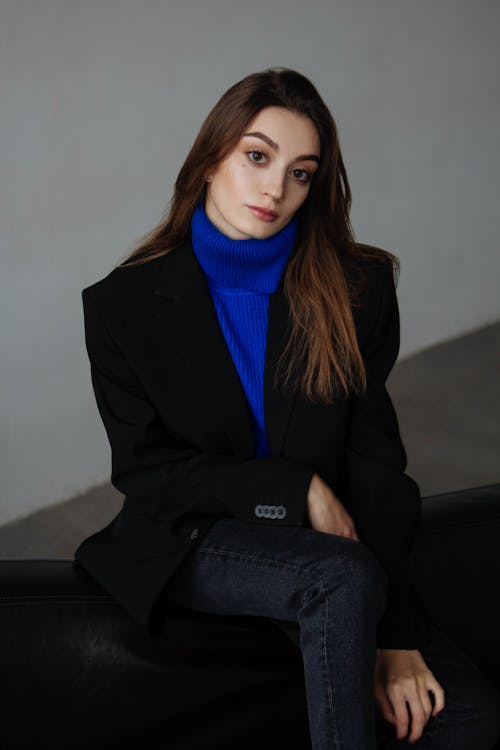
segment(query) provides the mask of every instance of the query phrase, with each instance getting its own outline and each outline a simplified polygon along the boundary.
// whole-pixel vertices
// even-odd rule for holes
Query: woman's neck
[[[208,218],[201,202],[195,210],[191,222],[193,250],[204,272],[212,283],[220,286],[272,294],[277,289],[287,262],[294,247],[297,235],[297,221],[295,217],[280,231],[268,238],[262,239],[251,238],[240,240],[232,239],[221,232]]]

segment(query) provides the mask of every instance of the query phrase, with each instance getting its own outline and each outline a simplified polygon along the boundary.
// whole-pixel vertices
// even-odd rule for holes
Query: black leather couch
[[[210,616],[171,605],[167,637],[150,638],[72,561],[40,560],[12,560],[0,562],[0,746],[5,750],[70,750],[84,748],[115,750],[183,750],[310,749],[301,653],[273,622],[260,618]],[[500,484],[424,498],[421,527],[412,558],[416,585],[432,620],[460,646],[500,688]]]

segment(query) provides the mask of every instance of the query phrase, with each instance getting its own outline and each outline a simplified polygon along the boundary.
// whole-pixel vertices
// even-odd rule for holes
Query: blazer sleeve
[[[371,282],[371,303],[367,306],[371,310],[373,323],[362,349],[367,375],[367,387],[364,393],[354,398],[347,447],[347,461],[346,504],[350,509],[360,539],[370,547],[386,572],[388,583],[386,610],[377,627],[377,648],[417,649],[429,640],[428,621],[411,583],[409,557],[413,541],[420,522],[421,502],[418,485],[405,473],[407,461],[394,408],[386,388],[386,380],[397,358],[400,340],[399,313],[392,271],[391,267],[382,267]]]
[[[87,352],[90,362],[92,383],[97,405],[111,448],[111,483],[122,493],[132,499],[141,512],[159,519],[172,521],[193,516],[232,516],[246,522],[285,525],[304,525],[307,494],[313,470],[282,458],[268,457],[246,460],[234,455],[205,452],[169,433],[147,395],[143,386],[127,359],[126,353],[117,345],[108,329],[95,286],[82,291]],[[262,517],[261,505],[277,505],[277,510],[267,512],[267,517]]]

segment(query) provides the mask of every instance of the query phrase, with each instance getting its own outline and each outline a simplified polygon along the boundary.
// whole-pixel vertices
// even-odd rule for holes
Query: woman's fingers
[[[396,689],[392,691],[388,690],[388,694],[391,702],[396,721],[396,730],[398,739],[402,739],[406,737],[408,733],[410,718],[403,693]]]
[[[357,535],[352,519],[348,513],[338,504],[336,507],[332,509],[332,513],[330,517],[330,522],[326,525],[326,530],[330,533],[349,538],[356,539]]]
[[[408,702],[411,718],[411,730],[408,739],[410,743],[417,741],[422,735],[426,724],[430,716],[432,708],[427,694],[428,705],[429,707],[427,710],[422,699],[422,695],[417,691]]]
[[[412,686],[408,684],[404,687],[400,685],[388,686],[387,693],[391,708],[387,707],[387,702],[378,700],[385,719],[396,725],[398,739],[407,738],[408,742],[412,743],[420,739],[431,716],[435,716],[444,706],[444,690],[430,673],[432,679],[426,681],[428,686],[414,682]],[[429,695],[430,689],[437,699],[433,710]],[[409,736],[407,736],[411,724]]]
[[[359,537],[357,535],[356,531],[353,529],[349,529],[346,533],[342,534],[344,536],[353,540],[359,541]]]
[[[434,699],[434,707],[432,710],[432,715],[435,716],[444,708],[445,704],[445,694],[444,690],[433,676],[432,684],[427,688],[433,693]]]
[[[350,537],[357,541],[360,541],[354,526],[354,524],[353,523],[351,532]]]
[[[405,696],[404,692],[396,688],[389,692],[389,696],[395,717],[396,730],[398,741],[407,738],[409,742],[413,742],[420,738],[423,732],[427,719],[418,693]],[[409,737],[408,734],[410,727],[411,720],[411,731]]]
[[[377,701],[381,713],[384,719],[393,725],[396,725],[396,717],[393,710],[392,705],[387,695],[385,689],[381,685],[377,685],[375,689],[375,697]]]
[[[322,532],[347,537],[359,541],[353,520],[341,502],[330,487],[315,473],[310,484],[307,498],[308,514],[312,528]]]
[[[397,738],[400,740],[406,738],[409,743],[415,742],[422,736],[425,726],[431,717],[437,715],[444,706],[444,691],[425,662],[420,652],[416,649],[377,649],[375,676],[375,695],[381,708],[384,718],[396,727]],[[434,707],[430,700],[434,696]],[[389,700],[390,706],[386,705]]]

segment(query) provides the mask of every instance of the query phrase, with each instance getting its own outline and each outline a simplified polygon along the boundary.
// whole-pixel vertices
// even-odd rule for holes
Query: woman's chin
[[[258,223],[249,228],[248,235],[255,239],[266,239],[271,237],[277,233],[281,227],[276,225]]]

